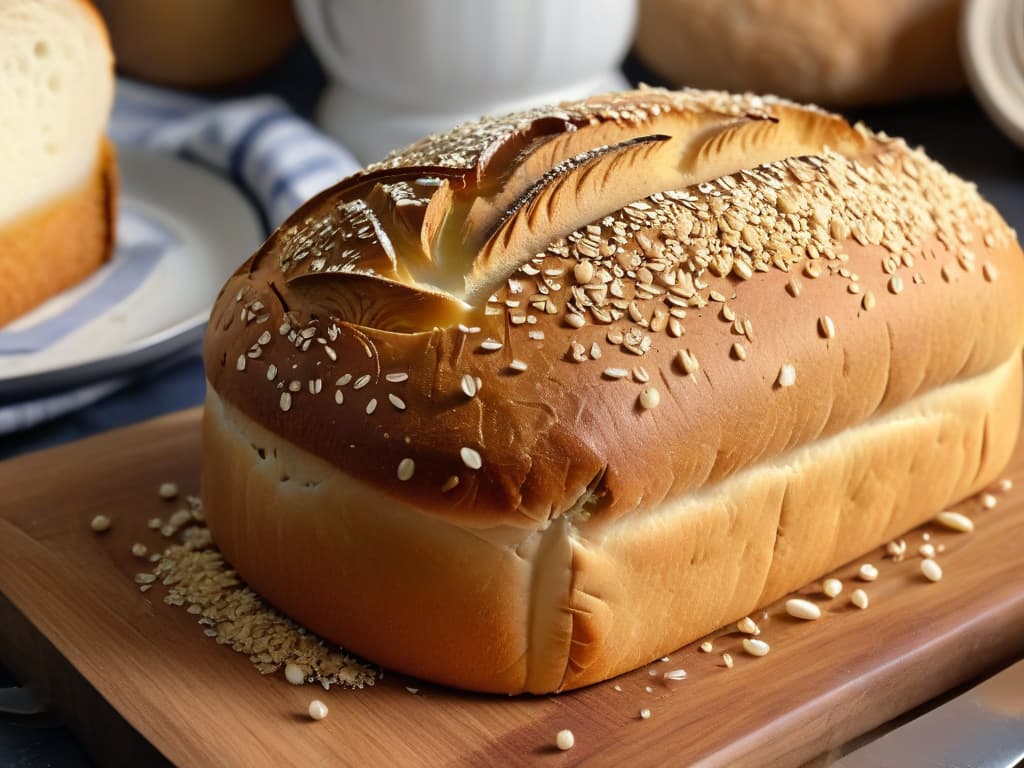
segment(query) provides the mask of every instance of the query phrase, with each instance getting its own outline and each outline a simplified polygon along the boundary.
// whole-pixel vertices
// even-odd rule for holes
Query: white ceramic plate
[[[110,263],[79,286],[65,292],[0,331],[0,401],[16,401],[110,377],[162,359],[200,341],[212,303],[226,279],[260,243],[264,232],[254,209],[238,191],[222,178],[170,155],[120,149],[121,196],[117,250]]]

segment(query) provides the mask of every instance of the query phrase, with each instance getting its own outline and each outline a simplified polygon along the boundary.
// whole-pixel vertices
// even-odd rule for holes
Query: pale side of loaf
[[[641,60],[668,82],[696,87],[762,91],[836,107],[886,103],[961,89],[965,84],[958,53],[957,36],[961,0],[834,0],[808,3],[803,0],[732,0],[726,3],[709,3],[702,0],[641,0],[634,49]]]
[[[112,104],[114,87],[113,60],[105,29],[93,6],[84,0],[0,0],[0,211],[0,326],[89,275],[111,256],[117,195],[116,164],[112,146],[103,135]]]
[[[936,509],[993,479],[1016,439],[1024,322],[1014,306],[1024,282],[1024,261],[1012,231],[972,188],[906,145],[814,109],[751,96],[643,90],[466,126],[414,146],[323,193],[301,209],[230,279],[213,310],[205,350],[210,389],[205,425],[203,492],[210,528],[226,556],[255,588],[307,626],[375,661],[433,680],[483,691],[544,692],[582,686],[634,667],[746,613],[928,518]]]

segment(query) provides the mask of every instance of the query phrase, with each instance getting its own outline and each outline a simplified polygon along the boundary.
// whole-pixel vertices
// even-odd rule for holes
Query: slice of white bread
[[[113,155],[103,132],[112,106],[114,86],[113,60],[104,23],[91,5],[84,0],[0,0],[0,325],[90,274],[110,255],[115,195]]]

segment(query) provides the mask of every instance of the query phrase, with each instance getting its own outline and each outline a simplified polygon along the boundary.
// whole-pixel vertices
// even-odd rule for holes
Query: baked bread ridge
[[[203,493],[208,522],[219,547],[252,587],[305,626],[389,668],[448,685],[496,693],[543,693],[580,687],[628,671],[743,616],[928,519],[938,509],[986,486],[997,477],[1016,443],[1021,401],[1021,360],[1015,356],[990,371],[944,385],[846,432],[800,447],[682,498],[611,523],[558,517],[543,531],[504,526],[476,530],[428,514],[352,476],[259,424],[209,388],[203,424],[204,460]]]
[[[118,178],[114,147],[104,139],[100,145],[94,168],[82,184],[52,202],[0,227],[0,327],[58,293],[80,282],[109,260],[113,250],[118,193]]]
[[[205,347],[211,388],[257,422],[394,498],[467,527],[543,528],[561,515],[609,521],[722,480],[737,471],[865,421],[949,381],[989,371],[1021,348],[1024,320],[1013,308],[1024,281],[1024,263],[1012,232],[975,190],[900,141],[849,126],[839,117],[776,100],[714,93],[643,90],[469,126],[415,146],[322,194],[300,209],[227,284],[214,309]],[[602,208],[604,201],[668,179],[690,179],[690,186],[664,188]],[[469,275],[461,292],[451,281]]]

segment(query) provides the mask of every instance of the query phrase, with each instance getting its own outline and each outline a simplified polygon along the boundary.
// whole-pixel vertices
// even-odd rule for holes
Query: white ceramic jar
[[[328,74],[329,83],[319,103],[316,117],[323,128],[343,142],[365,163],[381,158],[387,151],[466,120],[528,106],[628,87],[618,68],[632,40],[636,16],[636,0],[295,0],[296,11],[305,35]]]
[[[1024,149],[1024,0],[966,0],[963,7],[960,32],[962,60],[973,91],[990,117],[1008,137]]]

